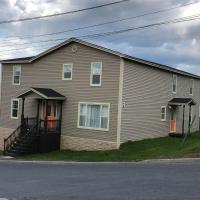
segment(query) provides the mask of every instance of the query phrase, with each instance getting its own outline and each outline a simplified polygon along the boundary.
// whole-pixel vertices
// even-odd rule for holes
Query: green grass
[[[101,151],[77,151],[65,150],[50,152],[51,153],[29,155],[20,158],[28,160],[42,160],[65,161],[79,161],[84,162],[89,161],[87,162],[104,161],[139,161],[149,159],[168,158],[172,158],[195,157],[200,157],[200,132],[194,133],[189,137],[187,138],[186,142],[182,145],[183,138],[177,138],[167,137],[152,139],[148,139],[140,141],[133,142],[129,142],[122,144],[119,150]]]

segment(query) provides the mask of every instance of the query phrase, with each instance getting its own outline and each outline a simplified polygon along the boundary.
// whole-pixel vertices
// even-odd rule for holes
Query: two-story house
[[[182,135],[186,133],[192,123],[192,131],[199,130],[200,77],[177,69],[151,62],[128,56],[118,52],[77,39],[72,38],[36,56],[25,58],[5,60],[1,61],[2,67],[1,102],[0,125],[0,147],[8,153],[43,152],[56,149],[95,150],[118,149],[121,143],[148,138],[167,136],[168,134],[176,136]]]

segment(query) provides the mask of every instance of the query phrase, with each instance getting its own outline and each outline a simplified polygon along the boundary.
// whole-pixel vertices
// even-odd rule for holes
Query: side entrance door
[[[176,131],[176,115],[175,110],[172,109],[170,112],[170,133],[175,133]]]

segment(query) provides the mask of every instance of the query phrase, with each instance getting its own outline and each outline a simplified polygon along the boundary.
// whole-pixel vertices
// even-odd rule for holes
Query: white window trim
[[[160,119],[162,121],[166,121],[166,114],[167,110],[166,112],[166,106],[161,106],[161,111],[160,116],[161,114]],[[164,112],[165,116],[163,120],[162,118],[162,111],[163,107],[165,110],[165,114]]]
[[[19,102],[20,104],[19,99],[16,98],[12,98],[11,101],[11,119],[19,119]],[[12,115],[13,107],[13,101],[18,101],[18,109],[17,107],[18,111],[18,116],[17,117],[13,117]]]
[[[21,83],[21,73],[22,69],[21,71],[21,65],[13,65],[13,74],[12,81],[12,85],[20,85]],[[14,71],[15,67],[20,67],[20,74],[19,83],[14,83],[15,69]]]
[[[177,79],[178,79],[177,75],[173,74],[172,79],[172,93],[175,94],[177,93]],[[176,91],[173,91],[173,87],[174,77],[176,77]]]
[[[193,96],[194,90],[194,79],[190,79],[189,90],[189,95]],[[190,92],[191,86],[190,88],[191,84],[190,86],[191,82],[192,80],[192,95]]]
[[[110,119],[110,103],[106,103],[92,102],[79,102],[78,105],[78,117],[77,124],[77,128],[85,129],[94,130],[105,131],[109,131]],[[108,128],[105,129],[105,128],[99,128],[85,127],[79,125],[80,119],[80,105],[82,104],[86,104],[86,106],[91,105],[98,105],[102,106],[104,105],[108,106]],[[101,127],[101,119],[100,121],[100,127]],[[101,118],[101,112],[100,114],[100,120]]]
[[[99,87],[102,85],[102,70],[103,66],[102,62],[95,62],[91,62],[91,66],[90,79],[90,86]],[[92,71],[92,65],[94,64],[98,64],[96,63],[100,64],[99,63],[101,64],[100,79],[100,83],[98,84],[92,84],[93,72],[92,74],[93,69]]]
[[[73,72],[73,63],[65,63],[63,64],[62,75],[62,80],[72,80]],[[71,67],[71,78],[64,78],[64,69],[65,65],[70,65]]]

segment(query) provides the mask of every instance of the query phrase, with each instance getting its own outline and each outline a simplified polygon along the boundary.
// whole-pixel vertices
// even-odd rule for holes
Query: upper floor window
[[[95,62],[91,63],[91,70],[90,85],[93,86],[101,86],[101,82],[102,70],[102,63],[100,62]]]
[[[161,121],[166,121],[166,106],[162,106],[161,109]]]
[[[194,85],[194,80],[192,79],[190,79],[190,83],[189,94],[192,95],[193,95]]]
[[[19,111],[19,99],[12,99],[11,102],[11,118],[14,119],[18,119]]]
[[[173,93],[177,93],[177,75],[173,75],[173,80],[172,87],[172,91]]]
[[[84,128],[102,130],[107,131],[109,128],[109,114],[110,104],[104,103],[79,103],[79,110],[78,123],[78,127],[80,128]]]
[[[21,70],[21,66],[19,65],[15,65],[17,66],[13,66],[13,85],[20,85]]]
[[[69,63],[70,64],[63,64],[63,68],[62,79],[65,80],[72,80],[72,76],[73,64]]]

